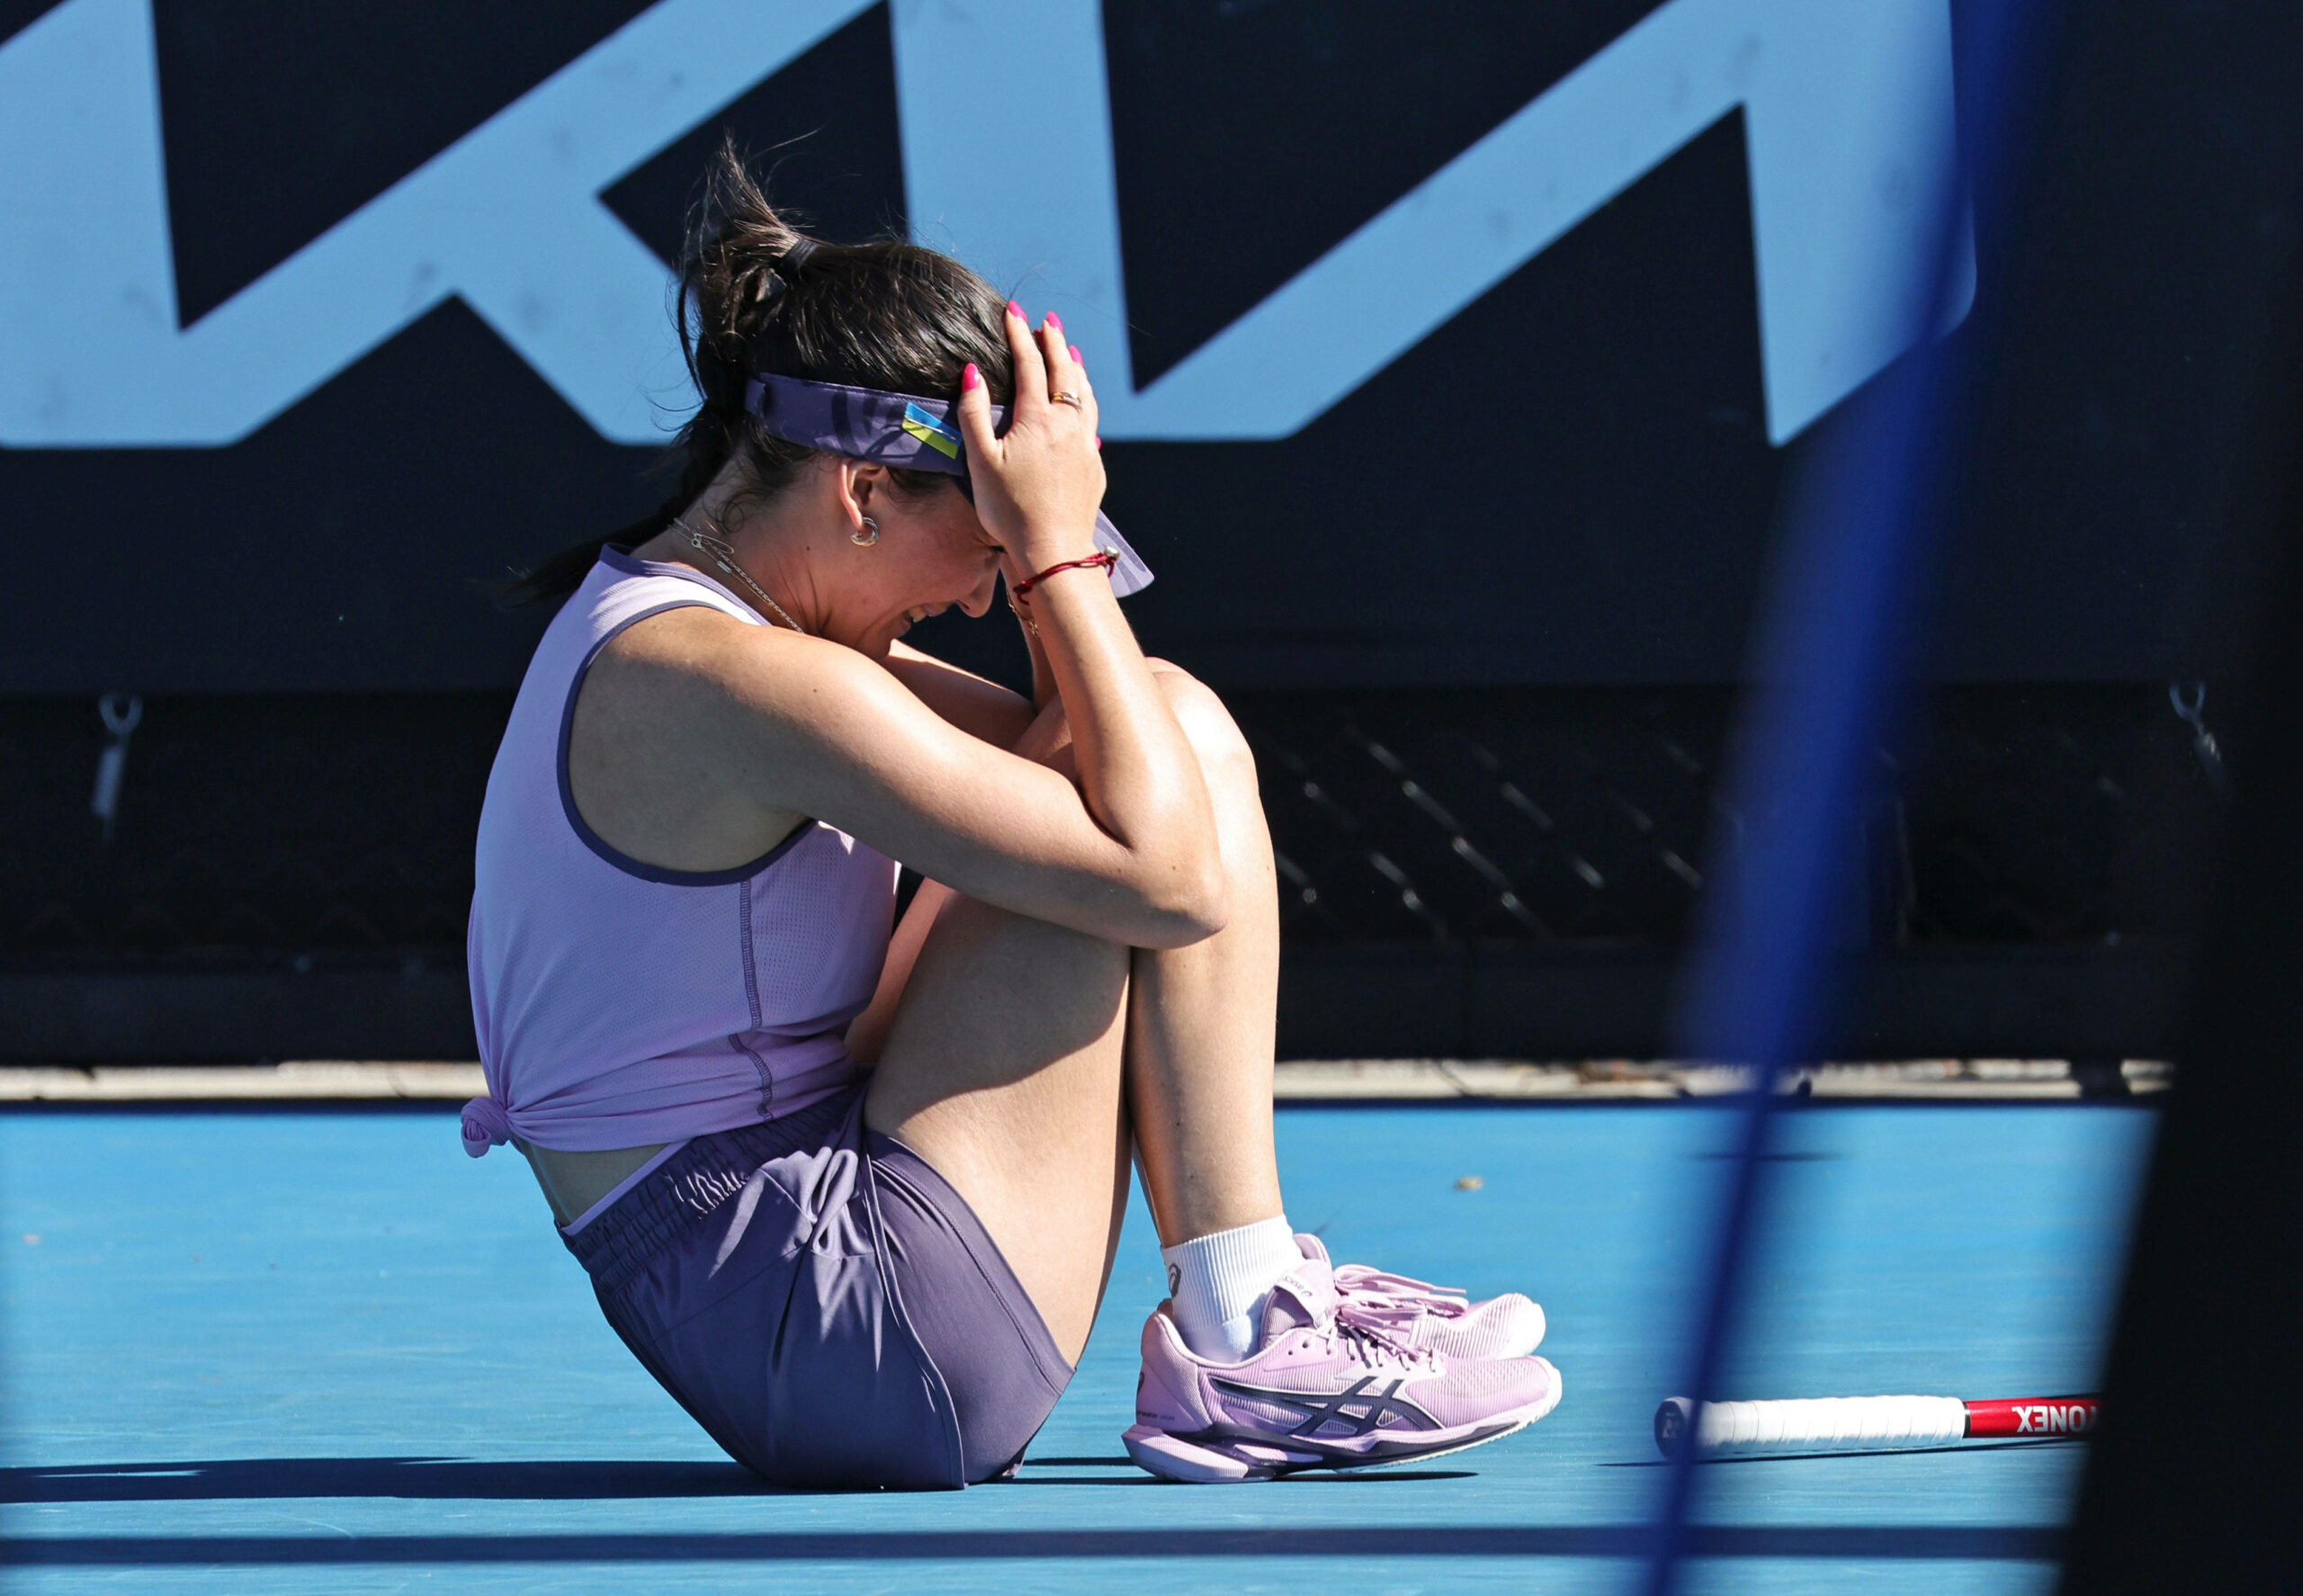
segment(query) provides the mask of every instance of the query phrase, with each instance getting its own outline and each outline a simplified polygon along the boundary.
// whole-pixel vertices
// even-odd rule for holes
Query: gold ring
[[[1050,394],[1050,402],[1065,404],[1084,413],[1084,407],[1080,397],[1074,393],[1066,391]]]

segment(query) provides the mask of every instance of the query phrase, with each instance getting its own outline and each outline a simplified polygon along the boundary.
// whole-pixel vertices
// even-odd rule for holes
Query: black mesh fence
[[[158,699],[130,736],[112,838],[90,810],[105,732],[93,703],[45,700],[0,703],[0,954],[20,962],[56,958],[345,953],[436,955],[459,950],[470,888],[470,837],[508,699],[493,695]],[[1256,749],[1283,881],[1284,928],[1296,943],[1476,942],[1671,947],[1683,938],[1711,856],[1737,829],[1714,793],[1733,711],[1725,689],[1523,689],[1359,693],[1244,693],[1229,699]],[[1873,943],[2066,945],[2175,934],[2195,889],[2218,804],[2192,732],[2159,686],[1951,688],[1933,697],[1900,758],[1881,752],[1881,805],[1872,830],[1867,935]]]
[[[461,973],[473,828],[509,697],[478,694],[155,698],[130,737],[110,838],[90,806],[107,734],[93,701],[0,701],[0,1057],[470,1055]],[[1733,731],[1730,690],[1685,687],[1232,694],[1228,698],[1255,749],[1278,856],[1290,975],[1283,991],[1282,1048],[1299,1053],[1485,1051],[1553,1057],[1662,1046],[1670,971],[1716,859],[1738,834],[1715,788]],[[2164,1021],[2167,970],[2104,956],[2169,946],[2190,922],[2221,804],[2195,733],[2160,686],[1957,686],[1932,695],[1900,748],[1886,751],[1848,939],[1891,961],[1874,1045],[1898,1054],[2015,1046],[2140,1047]]]
[[[1682,939],[1710,862],[1741,830],[1714,790],[1733,720],[1726,689],[1528,689],[1438,693],[1237,695],[1233,705],[1257,749],[1283,877],[1286,930],[1300,939],[1419,939],[1673,946]],[[2217,815],[2216,778],[2163,687],[1953,687],[1930,699],[1898,751],[1879,750],[1879,795],[1868,832],[1859,935],[1868,944],[2074,944],[2175,935],[2182,928]]]

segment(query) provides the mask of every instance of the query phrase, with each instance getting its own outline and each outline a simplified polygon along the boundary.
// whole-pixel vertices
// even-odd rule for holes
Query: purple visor
[[[764,373],[752,379],[747,389],[746,407],[770,435],[790,443],[889,466],[954,475],[972,503],[963,440],[949,401]],[[1153,574],[1100,511],[1095,527],[1098,546],[1116,551],[1119,560],[1109,575],[1116,592],[1125,597],[1150,585]],[[1007,407],[992,406],[994,426],[1006,423]]]

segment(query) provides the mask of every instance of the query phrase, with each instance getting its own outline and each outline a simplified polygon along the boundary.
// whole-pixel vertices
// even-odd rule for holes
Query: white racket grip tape
[[[1667,1397],[1655,1414],[1654,1433],[1660,1449],[1671,1456],[1691,1432],[1697,1456],[1729,1456],[1795,1451],[1861,1451],[1955,1444],[1967,1438],[1967,1404],[1958,1398],[1914,1395],[1877,1396],[1706,1403],[1698,1420],[1688,1398]]]

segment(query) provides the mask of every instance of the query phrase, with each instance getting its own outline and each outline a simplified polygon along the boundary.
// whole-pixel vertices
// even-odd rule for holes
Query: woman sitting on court
[[[1147,1323],[1133,1456],[1158,1475],[1209,1481],[1417,1457],[1493,1439],[1546,1413],[1559,1395],[1535,1305],[1517,1294],[1478,1304],[1369,1269],[1339,1269],[1282,1217],[1270,1101],[1277,948],[1273,863],[1249,749],[1213,693],[1139,650],[1114,593],[1149,578],[1105,520],[1093,387],[1053,315],[1039,328],[963,265],[901,241],[838,247],[797,235],[730,157],[682,275],[679,320],[703,405],[681,435],[686,475],[666,509],[626,535],[560,555],[525,579],[533,596],[568,595],[528,668],[486,793],[468,950],[488,1097],[465,1110],[466,1150],[517,1140],[614,1327],[645,1367],[731,1456],[772,1480],[799,1484],[954,1486],[1010,1473],[1071,1376],[1109,1273],[1134,1152],[1165,1246],[1172,1296]],[[953,607],[984,615],[1002,576],[1033,659],[1032,702],[904,646],[910,625]],[[896,925],[896,859],[927,879]]]

